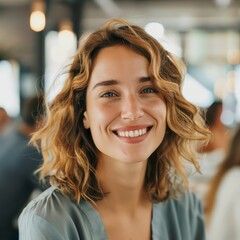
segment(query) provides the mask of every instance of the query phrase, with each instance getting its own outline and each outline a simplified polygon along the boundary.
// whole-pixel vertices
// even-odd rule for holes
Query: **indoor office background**
[[[227,125],[231,126],[240,121],[240,17],[240,1],[234,0],[95,0],[0,0],[0,106],[4,107],[12,118],[18,117],[23,100],[41,90],[48,94],[49,102],[56,95],[64,82],[65,77],[63,67],[68,65],[77,47],[79,38],[83,37],[103,23],[107,18],[121,17],[145,27],[147,31],[158,39],[170,51],[183,59],[187,66],[187,72],[183,85],[183,93],[188,100],[203,108],[207,108],[215,99],[223,99],[225,116],[223,120]],[[45,19],[38,15],[34,21],[33,11],[40,11]],[[29,21],[32,15],[32,22]]]

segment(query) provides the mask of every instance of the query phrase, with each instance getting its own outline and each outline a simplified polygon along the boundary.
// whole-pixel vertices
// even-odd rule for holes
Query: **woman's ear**
[[[83,115],[83,124],[85,128],[85,129],[89,129],[90,127],[89,121],[88,118],[86,111],[85,111]]]

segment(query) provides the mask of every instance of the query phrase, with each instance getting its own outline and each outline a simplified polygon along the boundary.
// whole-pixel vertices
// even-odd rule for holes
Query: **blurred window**
[[[18,116],[20,112],[20,94],[19,81],[20,77],[19,70],[19,66],[16,62],[3,60],[4,61],[0,61],[0,106],[5,108],[10,117],[14,117],[13,118]]]
[[[75,35],[71,32],[61,32],[51,31],[46,35],[45,44],[45,58],[46,56],[45,63],[46,64],[45,71],[45,91],[48,97],[48,101],[51,101],[61,89],[66,79],[66,74],[68,67],[71,62],[76,50],[77,44],[77,40]]]

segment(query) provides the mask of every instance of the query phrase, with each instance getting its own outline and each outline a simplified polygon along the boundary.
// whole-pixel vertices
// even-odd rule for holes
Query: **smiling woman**
[[[121,45],[103,48],[94,59],[93,68],[86,94],[86,110],[84,113],[84,125],[90,129],[93,140],[99,152],[98,157],[98,163],[105,162],[105,158],[110,158],[125,162],[135,162],[146,161],[161,143],[165,134],[166,124],[166,105],[162,95],[154,86],[150,78],[148,69],[149,65],[147,59],[125,46]]]
[[[197,108],[185,100],[180,90],[183,78],[183,72],[180,63],[153,38],[141,28],[120,19],[108,20],[103,27],[93,33],[81,44],[73,62],[65,86],[48,107],[47,118],[41,129],[33,135],[32,142],[40,147],[45,160],[39,171],[42,179],[49,178],[52,187],[29,204],[23,211],[19,219],[20,239],[99,239],[190,239],[205,240],[205,235],[201,205],[196,196],[188,191],[188,180],[184,165],[189,162],[199,169],[195,156],[195,147],[206,142],[210,134],[205,127]]]

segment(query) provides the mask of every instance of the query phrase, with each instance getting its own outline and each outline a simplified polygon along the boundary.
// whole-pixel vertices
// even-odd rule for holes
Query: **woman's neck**
[[[102,189],[106,194],[104,198],[96,203],[95,207],[100,215],[109,239],[151,239],[152,204],[144,191],[144,183],[147,161],[135,163],[125,163],[115,159],[100,159],[98,169],[98,175]]]
[[[144,192],[144,181],[146,169],[147,161],[135,163],[125,163],[115,159],[101,159],[97,171],[100,182],[103,192],[107,193],[103,200],[99,201],[98,205],[99,204],[105,204],[109,207],[116,210],[118,209],[122,211],[121,207],[122,208],[133,211],[133,209],[138,207],[146,202],[149,202],[145,193]]]

